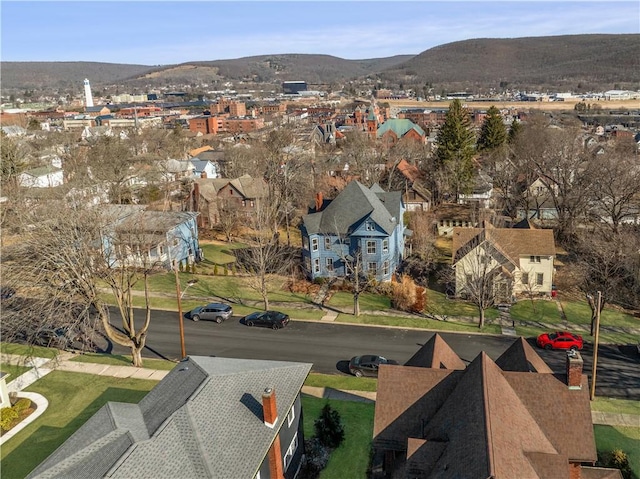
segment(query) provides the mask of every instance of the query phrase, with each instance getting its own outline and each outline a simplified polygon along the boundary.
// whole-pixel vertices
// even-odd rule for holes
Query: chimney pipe
[[[274,428],[278,418],[277,413],[276,401],[275,392],[272,388],[266,388],[262,395],[263,410],[264,422],[269,428]]]
[[[581,389],[582,385],[583,360],[579,352],[570,350],[571,351],[567,351],[566,365],[567,375],[567,384],[570,389]]]
[[[315,202],[315,212],[317,212],[321,211],[323,204],[323,196],[322,192],[318,192],[316,193]]]

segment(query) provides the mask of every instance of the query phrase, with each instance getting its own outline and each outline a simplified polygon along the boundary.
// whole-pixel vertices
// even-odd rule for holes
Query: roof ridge
[[[479,355],[480,365],[482,370],[481,379],[481,385],[483,393],[483,406],[485,427],[486,439],[488,470],[489,477],[495,477],[495,465],[496,461],[494,455],[493,438],[491,420],[491,415],[489,409],[489,395],[487,381],[488,365],[488,361],[493,362],[483,350]]]

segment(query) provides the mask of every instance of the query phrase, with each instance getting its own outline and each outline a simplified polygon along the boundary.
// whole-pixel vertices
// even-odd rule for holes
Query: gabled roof
[[[374,221],[384,232],[390,235],[400,220],[401,207],[402,201],[401,192],[394,192],[376,193],[379,187],[370,189],[356,181],[352,181],[345,188],[324,210],[304,216],[303,221],[308,234],[314,234],[321,233],[339,235],[347,235],[351,233],[354,227],[367,217]]]
[[[311,368],[311,364],[273,361],[232,359],[213,357],[191,357],[177,365],[139,404],[109,403],[103,407],[28,476],[32,478],[60,477],[86,479],[108,477],[123,478],[155,479],[169,477],[250,478],[255,476],[273,441],[295,400]],[[274,429],[264,425],[261,394],[267,386],[273,388],[276,395],[278,421]]]
[[[446,343],[437,332],[404,364],[406,366],[422,367],[440,369],[465,369],[466,365],[447,343]]]
[[[587,376],[582,375],[582,389],[569,389],[565,376],[535,372],[504,371],[482,351],[465,370],[450,370],[384,365],[380,367],[374,426],[374,448],[386,450],[406,451],[406,470],[416,477],[433,478],[437,477],[479,479],[494,478],[569,479],[569,463],[592,462],[597,459],[591,419]],[[518,356],[518,349],[528,357],[528,363],[535,364],[542,361],[533,350],[519,340],[501,356],[501,363]],[[545,369],[538,364],[538,371]]]
[[[204,171],[208,164],[209,165],[213,165],[212,161],[206,160],[202,160],[195,158],[193,158],[189,160],[194,167],[194,171],[196,172],[200,172]]]
[[[398,138],[402,138],[409,130],[414,130],[422,137],[426,136],[426,134],[422,128],[411,121],[412,120],[406,119],[393,118],[391,119],[387,119],[383,124],[378,127],[376,137],[381,138],[387,131],[393,131]]]
[[[410,181],[414,182],[421,176],[420,171],[416,166],[409,163],[403,158],[396,166],[397,170],[406,178]]]
[[[540,357],[523,337],[519,337],[496,361],[496,364],[504,371],[536,372],[539,373],[552,373],[552,371],[546,363]]]
[[[484,242],[489,242],[503,253],[514,264],[519,265],[519,257],[528,255],[545,256],[555,256],[555,244],[552,229],[524,229],[502,228],[461,228],[455,227],[453,231],[452,256],[455,262],[469,252],[473,246]]]

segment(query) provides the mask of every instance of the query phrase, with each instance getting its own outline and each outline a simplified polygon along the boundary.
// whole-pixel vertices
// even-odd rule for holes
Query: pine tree
[[[497,149],[505,144],[507,140],[507,132],[501,115],[499,111],[495,106],[491,106],[487,111],[487,115],[482,125],[480,135],[477,144],[477,150],[482,151],[493,150]]]
[[[508,134],[508,140],[507,140],[509,144],[512,144],[519,133],[522,129],[522,126],[520,122],[515,118],[514,118],[510,126]]]
[[[471,121],[469,113],[462,105],[459,98],[451,102],[443,124],[438,133],[437,140],[436,161],[439,172],[444,174],[448,185],[441,186],[447,188],[455,195],[456,202],[461,193],[468,192],[472,186],[473,166],[472,160],[475,153],[475,136],[471,127]]]

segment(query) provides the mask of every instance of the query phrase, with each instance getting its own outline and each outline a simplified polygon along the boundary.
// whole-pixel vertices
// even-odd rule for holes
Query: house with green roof
[[[405,138],[412,139],[424,143],[426,140],[427,134],[422,128],[414,123],[410,119],[391,118],[378,126],[376,132],[376,139],[381,140],[386,144],[391,146],[397,143],[400,139]]]

